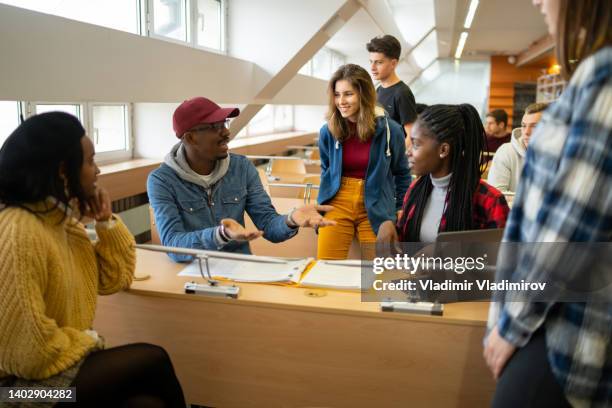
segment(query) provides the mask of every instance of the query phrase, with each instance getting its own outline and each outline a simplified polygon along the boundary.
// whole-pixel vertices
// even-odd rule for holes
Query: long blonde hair
[[[338,68],[331,78],[328,85],[328,110],[326,118],[330,132],[335,139],[342,142],[349,136],[349,132],[347,120],[342,117],[336,106],[335,99],[335,85],[340,80],[345,80],[350,83],[357,93],[359,98],[359,108],[357,122],[357,137],[362,141],[367,141],[374,135],[376,123],[375,112],[377,97],[373,82],[365,69],[355,64],[347,64]]]
[[[582,60],[604,47],[612,44],[612,3],[608,0],[561,0],[556,32],[556,49],[557,59],[562,67],[564,76],[569,78]]]

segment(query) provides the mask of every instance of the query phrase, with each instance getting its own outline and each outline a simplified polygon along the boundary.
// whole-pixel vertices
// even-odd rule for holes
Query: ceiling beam
[[[553,50],[555,46],[555,42],[553,37],[549,35],[546,35],[533,43],[525,50],[517,56],[517,61],[516,65],[519,67],[526,65],[534,61]]]
[[[249,104],[241,110],[241,114],[232,121],[230,127],[231,137],[235,137],[246,124],[267,104],[272,102],[274,97],[296,76],[300,68],[313,57],[344,24],[361,8],[361,4],[356,0],[345,0],[339,8],[319,28],[295,53],[272,77],[257,93]]]

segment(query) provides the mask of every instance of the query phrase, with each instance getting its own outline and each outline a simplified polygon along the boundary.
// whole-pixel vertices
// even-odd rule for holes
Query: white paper
[[[287,261],[283,263],[270,263],[244,260],[226,259],[210,257],[208,261],[210,272],[213,278],[223,278],[232,280],[238,282],[283,282],[287,283],[294,282],[299,282],[303,271],[313,258]],[[202,277],[199,266],[196,260],[183,269],[178,275],[181,276],[198,277]],[[206,262],[202,259],[202,271],[206,277]]]
[[[350,290],[361,290],[361,260],[348,260],[346,261],[318,261],[309,271],[300,283],[301,286],[321,288],[326,288]]]

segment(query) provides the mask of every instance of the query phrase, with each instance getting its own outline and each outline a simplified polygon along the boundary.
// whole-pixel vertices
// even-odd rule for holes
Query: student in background
[[[414,181],[405,195],[401,218],[397,224],[400,242],[434,242],[439,232],[497,228],[504,227],[509,210],[504,196],[497,190],[481,180],[482,169],[484,165],[482,154],[485,147],[485,133],[477,111],[469,103],[460,105],[433,105],[424,110],[419,116],[412,130],[412,148],[408,155],[414,172],[422,177]]]
[[[401,44],[396,38],[390,35],[383,35],[385,36],[373,38],[366,46],[368,52],[371,72],[374,79],[380,81],[380,86],[376,88],[378,102],[388,113],[393,120],[402,125],[406,136],[406,145],[408,149],[410,145],[410,128],[415,120],[417,115],[414,95],[410,89],[398,76],[395,71],[401,55]]]
[[[515,192],[518,185],[524,161],[525,153],[527,149],[529,141],[534,130],[548,104],[544,103],[533,103],[526,107],[522,120],[521,127],[513,130],[511,142],[503,145],[498,149],[493,159],[487,180],[489,184],[503,192]]]
[[[319,144],[322,171],[318,201],[322,204],[330,204],[335,208],[326,215],[327,219],[333,220],[338,224],[319,230],[318,255],[319,259],[346,259],[352,241],[355,234],[361,243],[373,244],[377,241],[384,244],[395,240],[395,228],[396,212],[401,206],[402,197],[408,186],[410,177],[406,158],[403,131],[397,123],[386,116],[384,110],[376,107],[376,92],[371,79],[366,70],[357,65],[348,64],[339,68],[330,79],[328,88],[329,104],[327,122],[320,131]]]
[[[500,146],[511,141],[511,134],[508,130],[508,114],[502,109],[497,109],[487,113],[485,125],[486,135],[486,148],[489,153],[495,153]]]
[[[561,259],[549,256],[549,251],[542,251],[530,243],[553,242],[612,242],[612,167],[611,162],[612,140],[612,3],[608,0],[533,0],[544,15],[550,34],[555,38],[557,57],[565,78],[571,78],[563,94],[545,112],[529,144],[521,179],[504,236],[504,242],[521,243],[523,255],[509,278],[513,283],[539,276],[545,282],[560,269],[569,280],[571,272]],[[531,293],[526,292],[516,301],[513,293],[505,293],[505,300],[491,304],[484,356],[497,382],[492,407],[610,407],[612,403],[612,304],[608,301],[583,302],[529,301]],[[588,282],[595,276],[589,259],[575,259],[573,269],[580,272],[582,281]],[[556,282],[561,288],[568,282]]]
[[[96,185],[98,170],[94,160],[94,146],[76,117],[61,112],[50,112],[31,117],[21,124],[8,138],[0,151],[0,311],[0,387],[75,387],[79,406],[142,406],[147,403],[171,407],[185,407],[185,400],[167,353],[159,347],[147,344],[133,344],[103,350],[103,341],[92,328],[98,295],[107,295],[128,288],[132,281],[135,265],[134,239],[120,219],[113,215],[108,194]],[[93,245],[80,221],[84,217],[94,219],[99,240]],[[54,403],[37,403],[37,406],[50,406]]]
[[[201,96],[183,102],[175,111],[173,117],[173,128],[179,141],[166,156],[162,165],[148,176],[147,190],[162,243],[167,246],[216,250],[250,254],[249,241],[262,236],[273,242],[281,242],[294,236],[300,227],[325,226],[333,222],[326,221],[319,212],[329,211],[332,207],[307,205],[295,209],[286,215],[278,215],[263,187],[256,169],[246,157],[228,153],[230,136],[227,120],[240,114],[238,108],[222,108],[212,101]],[[249,230],[244,227],[244,216],[245,210],[259,230]],[[175,261],[191,261],[193,256],[168,254]]]

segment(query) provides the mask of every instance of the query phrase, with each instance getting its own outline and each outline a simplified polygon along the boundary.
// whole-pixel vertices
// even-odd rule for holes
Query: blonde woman
[[[375,243],[388,244],[398,241],[395,227],[396,215],[402,204],[402,199],[409,185],[410,177],[405,149],[404,134],[400,125],[389,118],[382,108],[376,107],[376,93],[374,85],[367,71],[358,65],[348,64],[339,68],[331,78],[328,86],[329,106],[327,122],[320,131],[319,146],[321,158],[321,179],[318,204],[331,204],[335,209],[326,214],[326,218],[336,221],[336,225],[319,229],[318,250],[318,259],[346,259],[352,241],[355,236],[368,252],[372,251]]]

